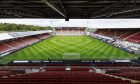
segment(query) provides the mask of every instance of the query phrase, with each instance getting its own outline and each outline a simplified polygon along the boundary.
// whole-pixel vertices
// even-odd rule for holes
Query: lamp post
[[[52,20],[52,19],[48,22],[50,22],[50,25],[53,31],[54,34],[55,32],[55,28],[53,26],[53,22],[56,22],[60,20]]]

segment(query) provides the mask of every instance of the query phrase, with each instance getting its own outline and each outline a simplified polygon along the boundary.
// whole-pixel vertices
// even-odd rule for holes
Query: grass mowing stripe
[[[119,49],[112,46],[108,44],[96,39],[92,37],[86,36],[54,36],[52,37],[47,39],[33,45],[31,45],[31,46],[16,52],[16,53],[11,54],[6,56],[1,59],[0,58],[0,63],[7,63],[2,61],[5,60],[5,61],[18,60],[32,60],[55,59],[63,59],[64,52],[65,53],[79,53],[82,60],[87,59],[95,60],[96,59],[100,60],[105,59],[134,59],[138,58],[134,55]]]
[[[44,48],[48,48],[51,52],[52,50],[52,54],[54,52],[58,54],[61,52],[56,51],[58,50],[54,48],[54,46],[47,45],[49,46],[44,46]],[[43,45],[42,44],[42,46],[43,46]]]

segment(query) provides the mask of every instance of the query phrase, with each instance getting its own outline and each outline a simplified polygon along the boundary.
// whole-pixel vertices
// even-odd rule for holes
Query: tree
[[[4,23],[0,23],[0,31],[33,31],[46,30],[51,30],[51,27],[47,26],[46,27],[38,26],[30,25],[18,24],[14,24]]]

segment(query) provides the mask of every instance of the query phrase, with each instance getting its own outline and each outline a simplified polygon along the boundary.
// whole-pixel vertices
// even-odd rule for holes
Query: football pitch
[[[5,63],[14,60],[48,60],[73,60],[77,59],[82,60],[99,60],[120,59],[136,59],[137,57],[133,54],[131,54],[129,53],[114,47],[108,44],[96,39],[89,36],[84,36],[84,35],[82,36],[54,36],[48,39],[42,41],[38,43],[32,45],[28,47],[14,53],[1,58],[0,59],[0,63]]]

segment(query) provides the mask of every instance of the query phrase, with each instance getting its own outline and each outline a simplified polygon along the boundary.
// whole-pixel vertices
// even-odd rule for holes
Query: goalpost
[[[80,60],[80,53],[70,53],[68,52],[63,54],[63,59],[66,60]]]

